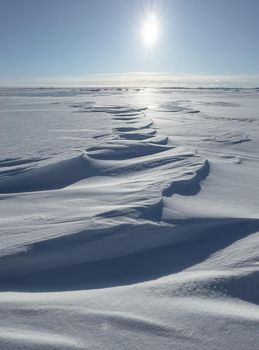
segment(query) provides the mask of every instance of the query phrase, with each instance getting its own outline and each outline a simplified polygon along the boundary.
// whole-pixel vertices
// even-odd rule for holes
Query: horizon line
[[[71,75],[43,76],[8,78],[0,79],[0,87],[4,88],[9,87],[32,87],[79,87],[122,86],[120,87],[137,86],[143,84],[151,87],[157,84],[165,86],[186,87],[194,88],[195,87],[224,87],[255,88],[259,86],[259,74],[234,74],[230,73],[218,74],[205,73],[193,74],[175,74],[164,72],[128,72],[124,73],[96,73]]]

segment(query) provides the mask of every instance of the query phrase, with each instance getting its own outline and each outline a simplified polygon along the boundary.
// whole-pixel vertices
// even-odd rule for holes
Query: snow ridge
[[[56,196],[61,198],[74,191],[87,198],[91,197],[94,202],[98,198],[98,202],[107,201],[106,196],[110,193],[109,203],[105,205],[93,205],[94,212],[80,219],[84,227],[77,234],[68,232],[57,241],[47,235],[43,240],[27,242],[24,247],[20,246],[15,249],[9,245],[2,253],[3,258],[0,267],[1,276],[13,278],[17,275],[29,274],[44,270],[54,269],[58,267],[95,260],[101,260],[110,256],[114,257],[147,249],[151,247],[163,245],[171,236],[171,231],[163,227],[163,198],[176,194],[185,195],[193,195],[200,191],[200,183],[209,175],[209,163],[189,147],[175,147],[167,136],[161,135],[154,126],[153,121],[145,115],[145,108],[85,106],[80,105],[79,109],[85,113],[100,112],[110,113],[119,125],[115,127],[113,136],[108,140],[86,150],[79,156],[44,166],[32,168],[24,172],[0,178],[0,192],[4,194],[17,195],[18,193],[30,196],[35,192],[37,197],[42,192],[50,200]],[[68,259],[64,243],[69,240],[70,255]],[[152,234],[153,226],[156,231],[161,229],[162,235]],[[119,236],[123,229],[124,238],[119,240]],[[138,232],[138,238],[132,232],[137,228]],[[134,120],[126,119],[134,114]],[[142,234],[142,243],[138,242]],[[90,253],[89,248],[94,252]]]

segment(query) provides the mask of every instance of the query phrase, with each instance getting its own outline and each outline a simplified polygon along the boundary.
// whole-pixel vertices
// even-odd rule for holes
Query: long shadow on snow
[[[39,292],[48,291],[75,290],[83,289],[104,288],[122,285],[127,285],[155,279],[164,276],[179,272],[205,260],[212,254],[253,233],[259,231],[259,220],[253,219],[228,219],[216,220],[203,219],[199,220],[192,220],[187,224],[180,225],[175,228],[168,228],[172,236],[171,240],[168,244],[129,254],[92,262],[74,263],[68,259],[62,262],[68,266],[44,269],[44,263],[40,270],[28,273],[24,272],[21,274],[13,274],[13,277],[7,277],[6,273],[0,272],[0,289],[7,291],[35,291]],[[58,256],[59,253],[58,248],[64,250],[64,242],[61,241],[67,238],[67,253],[69,258],[69,248],[73,242],[73,236],[56,238],[54,245]],[[78,245],[80,242],[80,237],[84,237],[87,233],[80,232]],[[153,227],[159,237],[160,232],[158,227]],[[62,248],[59,248],[59,239],[62,246]],[[137,227],[132,227],[132,230],[137,230]],[[47,244],[52,244],[50,240]],[[42,242],[36,244],[40,245]]]

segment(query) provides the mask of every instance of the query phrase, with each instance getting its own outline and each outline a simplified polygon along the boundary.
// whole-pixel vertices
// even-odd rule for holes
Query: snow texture
[[[65,349],[124,349],[257,350],[259,342],[259,153],[259,91],[255,89],[193,89],[147,88],[135,89],[130,88],[0,89],[0,112],[1,134],[0,169],[0,349]]]

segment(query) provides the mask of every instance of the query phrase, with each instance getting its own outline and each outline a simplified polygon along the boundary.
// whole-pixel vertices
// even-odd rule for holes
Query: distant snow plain
[[[18,88],[0,89],[0,224],[0,349],[24,349],[115,349],[256,350],[259,345],[259,103],[259,89],[99,88],[87,88]]]

